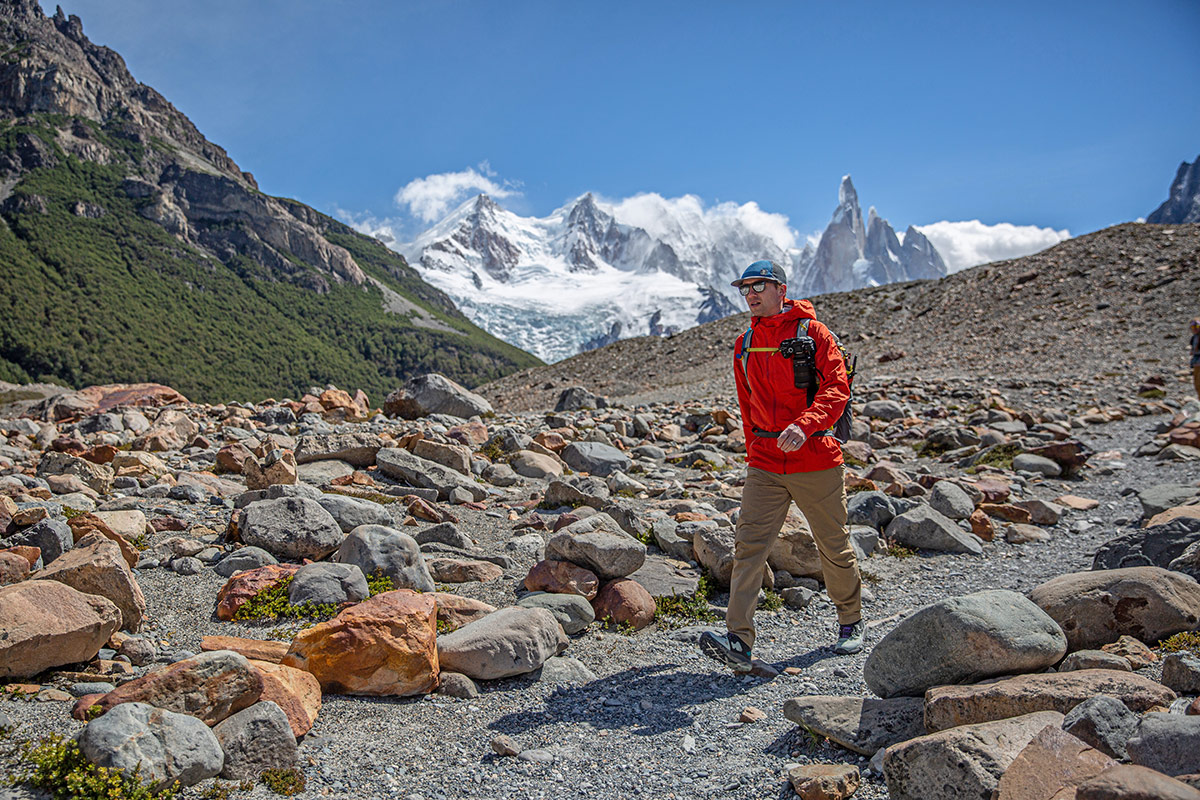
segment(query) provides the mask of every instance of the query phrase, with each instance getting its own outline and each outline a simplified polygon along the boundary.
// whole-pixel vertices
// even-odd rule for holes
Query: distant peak
[[[858,200],[856,191],[851,180],[851,176],[848,174],[843,176],[839,189],[839,205],[845,206],[850,205],[858,208]]]

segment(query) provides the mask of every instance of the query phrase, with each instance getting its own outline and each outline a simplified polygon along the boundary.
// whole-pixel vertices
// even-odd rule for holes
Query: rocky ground
[[[455,416],[436,414],[411,421],[367,410],[366,398],[332,390],[290,404],[136,407],[128,392],[61,396],[4,425],[9,545],[27,543],[48,519],[136,544],[134,577],[145,599],[137,646],[112,638],[133,660],[106,650],[90,664],[60,662],[35,675],[24,674],[0,645],[0,671],[27,693],[0,704],[19,738],[84,729],[70,714],[86,670],[126,691],[168,664],[189,664],[210,635],[282,642],[273,659],[318,628],[291,620],[221,621],[216,602],[249,573],[225,577],[220,562],[256,535],[253,518],[277,496],[322,498],[342,531],[365,519],[414,535],[440,593],[507,608],[528,595],[524,580],[539,557],[564,554],[562,542],[596,527],[612,562],[641,551],[631,583],[639,585],[603,608],[623,624],[613,627],[578,617],[595,613],[585,602],[550,604],[564,628],[516,655],[519,674],[499,679],[475,663],[476,680],[450,676],[446,664],[471,648],[439,628],[442,690],[373,674],[371,690],[409,696],[360,696],[327,690],[294,757],[309,780],[305,796],[364,797],[740,797],[790,797],[789,769],[812,764],[853,765],[861,772],[860,797],[954,796],[887,783],[877,765],[784,716],[785,700],[816,695],[870,697],[867,660],[891,631],[927,605],[993,588],[1025,593],[1057,576],[1089,570],[1101,544],[1139,529],[1148,513],[1200,496],[1196,406],[1170,385],[1165,400],[1135,397],[1097,408],[1073,400],[1070,385],[1041,384],[1037,404],[1025,404],[980,381],[865,379],[854,440],[846,445],[851,510],[867,591],[867,649],[854,656],[832,654],[834,610],[809,576],[820,574],[801,524],[790,521],[759,623],[758,674],[736,678],[700,655],[694,640],[710,620],[646,613],[648,596],[693,591],[702,566],[718,584],[728,568],[727,548],[742,475],[740,425],[730,408],[680,403],[491,415],[478,397],[458,396]],[[255,539],[288,562],[304,526],[296,521],[287,536]],[[905,526],[901,520],[935,507],[963,520]],[[566,406],[593,406],[597,399],[582,390],[563,397]],[[405,458],[418,460],[422,477],[398,481]],[[1097,501],[1094,509],[1071,511],[1063,494]],[[706,610],[719,616],[726,597],[717,589]],[[1162,668],[1157,660],[1138,673],[1157,680]],[[161,389],[145,396],[170,402],[177,398]],[[129,405],[104,410],[106,395]],[[413,411],[389,397],[389,412]],[[339,433],[371,452],[366,460]],[[330,681],[313,656],[308,669]],[[245,796],[270,796],[260,783]],[[405,657],[423,657],[411,639]],[[967,502],[955,513],[944,497]]]

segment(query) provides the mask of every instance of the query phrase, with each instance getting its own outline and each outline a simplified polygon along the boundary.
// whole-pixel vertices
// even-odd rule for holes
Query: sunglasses
[[[746,297],[750,292],[752,288],[755,293],[760,294],[765,291],[768,283],[775,283],[772,281],[767,281],[759,281],[752,284],[742,284],[738,287],[741,295]]]

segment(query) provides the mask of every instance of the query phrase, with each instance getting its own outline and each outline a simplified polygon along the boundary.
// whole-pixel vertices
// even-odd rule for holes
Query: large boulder
[[[1134,567],[1119,569],[1072,573],[1056,577],[1032,589],[1028,596],[1060,625],[1067,637],[1070,650],[1099,648],[1115,641],[1122,635],[1129,635],[1146,642],[1155,642],[1182,631],[1194,630],[1200,623],[1200,584],[1188,576],[1156,567]]]
[[[58,581],[86,594],[97,595],[109,599],[120,609],[122,617],[121,629],[137,631],[146,608],[146,600],[117,544],[99,534],[90,534],[78,542],[76,546],[37,574],[37,579]]]
[[[595,573],[568,561],[552,560],[541,560],[534,565],[524,579],[524,587],[532,592],[567,593],[581,596],[589,600],[594,598],[599,589],[599,581]]]
[[[587,568],[604,580],[628,576],[641,567],[645,560],[646,546],[623,530],[611,517],[601,512],[568,525],[550,538],[545,547],[546,559],[568,561]]]
[[[1147,767],[1171,776],[1200,773],[1200,716],[1163,713],[1148,713],[1142,718],[1133,734],[1126,743],[1130,761],[1134,764]]]
[[[979,555],[983,552],[981,540],[975,535],[962,530],[950,519],[926,505],[920,505],[895,517],[887,526],[885,534],[899,544],[912,548]]]
[[[617,471],[626,472],[631,466],[631,460],[624,452],[610,445],[597,442],[579,441],[567,445],[560,454],[563,461],[573,470],[599,476],[607,476]]]
[[[511,458],[510,467],[516,474],[530,478],[547,480],[561,476],[564,470],[561,460],[553,456],[526,450],[520,450]]]
[[[294,767],[297,759],[298,748],[287,716],[277,703],[268,700],[260,702],[229,717],[214,727],[213,731],[224,753],[224,765],[219,776],[228,780],[244,780],[256,778],[266,769],[286,769]]]
[[[863,668],[864,681],[880,697],[919,696],[931,687],[951,683],[972,682],[999,675],[1044,669],[1058,662],[1066,652],[1067,639],[1054,620],[1022,595],[1006,590],[987,590],[964,596],[948,598],[923,607],[897,624],[872,650]]]
[[[72,547],[75,539],[71,528],[67,523],[50,517],[16,533],[3,542],[5,547],[30,546],[40,548],[43,565],[49,565]]]
[[[568,644],[566,634],[551,612],[543,608],[525,608],[513,606],[501,609],[439,638],[437,645],[439,662],[446,671],[458,672],[478,680],[492,680],[532,672],[540,667],[549,658],[562,652]]]
[[[105,598],[80,592],[65,584],[54,581],[27,581],[0,588],[0,679],[30,677],[50,668],[91,660],[119,627],[122,616],[117,606]]]
[[[952,520],[959,520],[968,519],[975,509],[975,504],[967,493],[959,486],[951,481],[943,480],[935,483],[929,494],[929,503],[932,508]]]
[[[577,594],[558,594],[536,591],[522,597],[518,602],[519,606],[527,608],[544,608],[552,613],[567,635],[573,635],[582,631],[596,619],[596,613],[590,601]]]
[[[1039,711],[1053,710],[1065,715],[1084,700],[1103,694],[1117,698],[1133,711],[1141,713],[1157,705],[1169,706],[1175,698],[1174,692],[1147,677],[1122,671],[1093,669],[1056,673],[1021,675],[984,684],[964,686],[939,686],[929,689],[925,696],[925,726],[931,731],[1007,718]]]
[[[259,702],[270,701],[278,705],[288,718],[293,736],[297,739],[310,731],[320,714],[322,697],[320,683],[311,673],[271,661],[263,661],[250,658],[250,662],[259,672],[263,679],[264,688]],[[279,654],[279,658],[286,654],[288,644],[280,642],[284,652]]]
[[[298,562],[304,559],[320,560],[336,550],[346,536],[337,522],[317,501],[299,497],[283,497],[276,499],[253,502],[243,510],[239,523],[241,538],[245,544],[262,548],[283,561]]]
[[[440,374],[432,373],[411,378],[404,387],[395,391],[385,398],[383,410],[386,415],[414,419],[432,414],[443,414],[463,418],[486,415],[493,412],[491,404],[484,398]]]
[[[99,464],[62,452],[50,451],[42,454],[37,470],[38,477],[47,478],[58,475],[76,475],[91,489],[102,495],[110,493],[114,470],[106,464]]]
[[[212,726],[233,714],[258,702],[263,691],[263,678],[244,656],[229,650],[203,652],[123,684],[91,703],[105,713],[125,703],[142,703],[195,717]]]
[[[466,490],[476,502],[488,496],[486,490],[473,479],[441,464],[421,458],[402,448],[382,448],[376,455],[377,466],[382,473],[394,479],[403,481],[409,485],[420,488],[437,490],[439,499],[444,500],[448,499],[452,490],[458,488]]]
[[[783,570],[794,576],[823,579],[823,572],[819,552],[806,519],[789,514],[768,555],[768,563],[773,570]]]
[[[1048,711],[987,723],[964,726],[919,737],[888,747],[883,758],[884,777],[891,800],[962,800],[966,798],[989,800],[998,790],[1000,778],[1024,748],[1048,725],[1061,726],[1063,714]]]
[[[1170,508],[1181,505],[1200,494],[1200,487],[1184,484],[1158,484],[1144,488],[1137,493],[1137,497],[1143,508],[1143,518],[1148,519]]]
[[[633,630],[641,630],[653,621],[657,608],[656,602],[649,592],[636,581],[626,578],[621,578],[609,582],[604,585],[592,602],[596,618],[611,624],[631,626]]]
[[[788,699],[784,705],[784,715],[790,720],[855,752],[868,756],[874,755],[878,750],[926,734],[923,719],[923,699],[916,697],[899,697],[891,699],[810,695]]]
[[[386,507],[379,503],[364,499],[332,494],[325,494],[317,501],[336,521],[343,532],[347,533],[362,525],[393,525],[392,516]]]
[[[1132,531],[1104,542],[1098,549],[1093,560],[1092,570],[1107,570],[1143,566],[1155,566],[1169,569],[1172,561],[1182,555],[1190,545],[1200,541],[1200,518],[1178,518],[1166,523]]]
[[[186,787],[220,774],[224,761],[224,753],[217,738],[209,727],[195,717],[142,703],[126,703],[88,724],[80,733],[77,740],[80,751],[89,761],[98,766],[129,771],[139,769],[141,778],[151,783],[156,790],[163,789],[175,781]]]
[[[339,605],[343,603],[362,601],[370,595],[367,581],[361,569],[355,564],[316,562],[302,566],[294,575],[291,583],[288,588],[288,601],[290,605],[301,605],[307,603],[322,605]]]
[[[1056,726],[1048,725],[1025,747],[1000,778],[997,800],[1029,800],[1059,796],[1073,796],[1072,788],[1098,774],[1117,763],[1111,757],[1093,748]]]
[[[337,562],[357,565],[365,575],[372,575],[378,572],[391,579],[394,588],[428,592],[434,591],[435,585],[415,539],[402,531],[382,525],[363,525],[351,531],[342,543],[334,557]]]
[[[405,696],[429,693],[437,687],[439,668],[436,638],[436,604],[431,594],[417,594],[409,590],[397,590],[380,594],[345,610],[333,619],[298,632],[281,664],[313,673],[326,693]]]
[[[1146,767],[1124,764],[1117,764],[1078,786],[1073,796],[1075,800],[1200,800],[1200,791],[1188,784]]]

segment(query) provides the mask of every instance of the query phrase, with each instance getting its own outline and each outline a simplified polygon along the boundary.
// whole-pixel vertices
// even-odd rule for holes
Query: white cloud
[[[433,174],[413,180],[397,191],[394,200],[398,207],[406,208],[414,216],[427,223],[440,219],[449,209],[470,195],[479,192],[488,194],[495,199],[503,199],[519,193],[510,182],[493,180],[496,176],[486,161],[477,168],[468,168],[462,171]]]
[[[703,229],[715,230],[732,223],[738,223],[752,232],[769,238],[784,250],[796,247],[797,234],[791,227],[787,215],[762,211],[755,201],[739,205],[729,201],[705,209],[703,201],[693,194],[667,199],[656,193],[643,193],[624,199],[605,202],[611,206],[615,217],[620,221],[646,230],[652,237],[677,240],[680,234],[678,223],[682,220],[694,220],[702,223]],[[692,231],[699,228],[689,226]]]
[[[378,218],[368,213],[355,213],[335,206],[332,215],[358,232],[378,239],[386,244],[390,245],[399,240],[397,232],[398,224],[396,220],[384,218]]]
[[[1019,257],[1038,252],[1072,237],[1067,229],[1055,230],[1031,225],[1019,226],[1008,223],[987,225],[977,220],[955,222],[942,221],[916,227],[932,242],[942,257],[950,273],[980,264]]]

